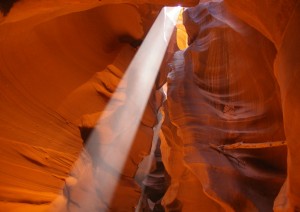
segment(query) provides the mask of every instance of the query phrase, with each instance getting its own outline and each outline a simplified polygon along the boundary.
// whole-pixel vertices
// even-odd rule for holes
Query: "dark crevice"
[[[155,156],[156,165],[154,170],[151,171],[143,181],[144,191],[142,198],[142,204],[140,209],[139,212],[164,212],[165,210],[161,203],[161,201],[167,190],[170,184],[170,180],[169,180],[164,166],[161,157],[160,144],[160,140],[158,140],[154,156]],[[152,202],[152,206],[148,204],[150,203],[148,202]]]
[[[127,43],[131,45],[132,47],[136,48],[140,46],[142,44],[143,40],[141,39],[136,39],[129,35],[123,35],[118,38],[119,42],[123,43]]]
[[[15,3],[20,0],[1,0],[0,3],[0,12],[5,16],[7,16],[14,4]]]

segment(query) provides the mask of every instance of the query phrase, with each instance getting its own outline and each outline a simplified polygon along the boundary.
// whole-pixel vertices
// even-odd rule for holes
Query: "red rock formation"
[[[172,71],[169,76],[168,89],[168,110],[171,122],[176,126],[183,150],[183,163],[195,176],[200,184],[199,188],[218,205],[228,211],[242,211],[248,209],[253,210],[268,211],[272,210],[273,202],[284,180],[284,167],[285,153],[284,149],[278,149],[255,151],[232,151],[232,157],[223,155],[211,148],[209,144],[224,145],[240,141],[249,142],[260,142],[284,139],[279,91],[273,72],[272,66],[276,53],[272,43],[255,30],[228,14],[222,3],[213,3],[209,4],[201,4],[194,8],[186,10],[184,18],[189,36],[190,45],[187,50],[175,54]],[[276,160],[267,156],[272,153]],[[242,159],[246,164],[241,164]],[[195,206],[194,210],[200,206]]]
[[[1,209],[18,208],[22,211],[34,204],[46,205],[52,202],[60,192],[64,184],[64,180],[68,175],[75,160],[82,148],[82,142],[78,126],[81,116],[88,113],[94,113],[100,111],[108,100],[105,94],[101,97],[104,91],[101,83],[93,89],[93,84],[84,83],[92,76],[114,60],[120,49],[124,46],[123,42],[133,42],[140,39],[144,36],[144,29],[140,22],[142,15],[150,11],[150,7],[146,5],[142,6],[140,12],[134,6],[125,4],[106,5],[89,10],[76,13],[70,13],[69,8],[58,13],[49,11],[38,10],[43,15],[26,13],[27,3],[29,8],[30,2],[23,2],[15,6],[1,24],[1,86],[1,164]],[[115,65],[123,71],[134,53],[129,48],[124,56],[125,64]],[[139,137],[144,140],[153,140],[147,129],[139,132]],[[109,82],[116,83],[110,74],[108,78]],[[144,119],[147,124],[152,123],[154,119]],[[85,10],[84,6],[78,5],[77,10]],[[43,6],[47,9],[47,4],[37,5],[32,2],[36,7]],[[108,72],[103,71],[95,76],[104,75]],[[115,18],[117,12],[120,19]],[[128,169],[132,172],[132,168],[128,165]],[[150,150],[147,146],[144,151]],[[61,16],[65,12],[69,14]],[[24,9],[23,13],[18,10]],[[116,70],[114,66],[109,67]]]
[[[80,183],[90,182],[86,191],[79,191],[83,195],[102,191],[93,172],[93,149],[84,148],[84,142],[90,134],[117,86],[134,54],[162,6],[171,5],[195,6],[184,11],[183,20],[188,37],[188,48],[180,52],[174,44],[174,37],[166,55],[120,179],[111,205],[107,206],[104,201],[90,211],[109,207],[114,211],[131,211],[137,204],[142,193],[134,177],[143,158],[150,152],[152,140],[158,132],[157,118],[158,110],[164,98],[159,90],[168,79],[167,99],[163,106],[164,120],[160,134],[162,159],[167,173],[163,175],[162,164],[153,162],[159,166],[151,168],[152,175],[143,182],[148,186],[142,198],[146,202],[144,210],[151,210],[150,200],[156,203],[156,210],[160,210],[160,200],[166,211],[273,211],[300,211],[299,143],[297,138],[300,124],[299,101],[299,39],[300,3],[296,0],[283,0],[273,1],[265,0],[245,1],[227,0],[223,1],[203,0],[196,6],[197,0],[176,1],[124,0],[51,1],[22,0],[18,1],[4,1],[0,3],[0,53],[0,145],[0,211],[41,211],[49,209],[50,204],[74,211],[78,205],[76,189],[80,190]],[[217,147],[238,142],[259,143],[279,140],[287,140],[288,158],[284,146],[261,149],[245,149],[225,150]],[[185,44],[184,26],[178,30],[178,46],[183,49]],[[83,154],[75,169],[71,169],[82,150]],[[145,176],[146,172],[141,166],[137,178]],[[169,186],[161,201],[162,192],[167,182]],[[127,97],[121,95],[120,100]]]

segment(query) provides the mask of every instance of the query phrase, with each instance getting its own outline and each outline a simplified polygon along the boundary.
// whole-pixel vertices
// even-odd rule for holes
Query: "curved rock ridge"
[[[276,54],[274,44],[258,31],[230,13],[222,1],[201,3],[196,7],[184,11],[184,22],[189,38],[189,47],[184,51],[176,52],[174,56],[173,69],[168,78],[168,111],[171,123],[176,130],[183,149],[181,153],[175,150],[168,154],[177,160],[182,157],[181,170],[185,167],[195,176],[200,190],[215,202],[207,206],[206,210],[219,210],[215,207],[220,207],[227,211],[271,211],[276,197],[285,179],[286,159],[286,151],[284,147],[256,150],[231,150],[228,154],[217,151],[210,145],[224,145],[239,142],[260,142],[284,140],[283,123],[279,85],[274,75],[273,66]],[[166,160],[166,167],[171,166],[172,161]],[[176,138],[173,134],[173,143],[179,143]],[[176,180],[179,174],[173,174]],[[189,204],[187,200],[183,203]],[[182,175],[179,179],[183,179]]]
[[[136,211],[139,200],[142,205],[141,211],[278,211],[283,212],[300,211],[299,133],[300,129],[300,83],[300,57],[299,50],[300,0],[294,0],[224,0],[185,0],[181,1],[163,0],[93,0],[76,1],[72,0],[30,0],[4,1],[0,3],[0,163],[0,211],[79,211],[83,209],[87,211]],[[184,10],[182,23],[177,24],[177,38],[173,36],[124,167],[118,179],[109,165],[100,171],[95,156],[97,150],[88,146],[86,142],[120,81],[127,67],[162,6],[196,6]],[[286,146],[258,149],[224,149],[226,145],[238,143],[258,144],[281,140]],[[155,152],[157,162],[153,160],[148,178],[144,178],[148,171],[143,167],[149,153],[154,154],[160,118],[159,108],[163,109],[164,119],[160,134],[160,151]],[[104,188],[97,177],[106,175],[117,184],[116,191],[111,201],[102,195]],[[126,97],[126,93],[121,93],[111,113],[116,111]],[[102,136],[118,133],[108,128]],[[87,200],[85,205],[79,205],[83,197]],[[167,101],[161,90],[167,91]]]
[[[262,1],[248,1],[238,2],[234,0],[227,0],[223,2],[229,13],[238,17],[243,21],[253,27],[271,41],[276,48],[277,52],[276,58],[273,65],[275,75],[279,85],[280,89],[281,102],[283,111],[284,127],[288,151],[288,156],[287,165],[288,169],[286,181],[279,194],[275,202],[274,207],[274,211],[295,211],[299,210],[300,196],[300,173],[296,167],[300,160],[299,154],[297,152],[299,148],[298,133],[300,128],[299,117],[300,112],[297,106],[299,103],[300,96],[296,90],[298,90],[299,68],[300,55],[298,54],[299,42],[297,38],[299,35],[298,25],[299,25],[300,4],[298,0]],[[214,1],[200,1],[209,3]]]
[[[82,138],[78,128],[81,122],[83,128],[91,127],[94,119],[108,101],[112,92],[135,52],[135,47],[140,43],[155,17],[160,7],[148,5],[142,5],[138,7],[128,4],[105,5],[75,13],[71,12],[65,15],[56,17],[49,11],[41,11],[46,17],[34,16],[30,18],[23,18],[17,21],[8,21],[17,13],[17,8],[13,8],[0,27],[0,57],[1,103],[0,109],[1,129],[1,187],[1,210],[32,211],[46,209],[61,191],[63,187],[67,188],[75,183],[74,176],[67,178],[77,157],[82,150]],[[133,195],[130,201],[130,208],[137,203],[140,194],[136,185],[132,180],[138,163],[150,150],[153,132],[152,128],[156,123],[156,102],[151,101],[147,108],[146,114],[137,136],[143,145],[136,145],[132,150],[132,158],[125,167],[124,192],[128,189]],[[122,206],[122,198],[116,198],[116,205]],[[86,151],[84,158],[88,161],[90,157]],[[15,5],[21,8],[26,1]],[[160,97],[153,94],[151,99]],[[70,191],[64,189],[65,195]],[[120,59],[114,60],[119,55]],[[117,19],[115,14],[119,15]]]
[[[21,21],[25,19],[32,19],[39,23],[50,20],[57,17],[72,13],[84,11],[101,6],[116,4],[128,4],[139,7],[141,6],[150,5],[155,7],[170,6],[176,6],[189,7],[194,6],[198,4],[199,0],[179,0],[181,1],[165,0],[162,1],[158,0],[87,0],[83,1],[63,0],[54,1],[44,0],[3,0],[0,4],[0,24],[2,24]]]
[[[221,211],[222,209],[219,205],[212,200],[203,192],[203,188],[201,183],[194,173],[188,168],[187,164],[184,160],[184,143],[181,137],[177,133],[177,128],[171,123],[168,111],[168,105],[166,101],[164,105],[164,122],[162,127],[161,136],[161,144],[162,160],[164,164],[165,168],[167,172],[170,177],[170,184],[166,193],[163,198],[162,203],[167,211],[205,211],[209,209],[212,211]]]

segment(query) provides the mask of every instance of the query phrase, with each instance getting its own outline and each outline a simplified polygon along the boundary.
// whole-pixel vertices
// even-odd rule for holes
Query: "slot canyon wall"
[[[187,0],[183,1],[161,0],[100,0],[72,1],[68,0],[50,1],[25,0],[13,1],[6,0],[0,3],[0,162],[0,211],[130,211],[134,210],[147,211],[300,211],[300,163],[298,135],[300,124],[300,84],[300,59],[299,48],[300,4],[298,0],[258,0],[252,1],[220,0]],[[87,148],[86,142],[111,98],[127,68],[159,12],[163,6],[175,6],[180,5],[186,7],[168,48],[123,169],[112,201],[108,203],[101,195],[103,188],[96,183],[101,179],[93,179],[95,156],[99,150]],[[281,141],[283,145],[267,148],[223,150],[224,146],[241,142],[259,144]],[[97,206],[81,206],[78,199],[92,195]],[[148,160],[151,166],[149,175],[143,165]],[[125,93],[118,96],[118,103],[127,97]],[[107,129],[103,136],[115,133]],[[83,155],[80,160],[76,162],[79,155]],[[153,142],[159,137],[158,143]]]

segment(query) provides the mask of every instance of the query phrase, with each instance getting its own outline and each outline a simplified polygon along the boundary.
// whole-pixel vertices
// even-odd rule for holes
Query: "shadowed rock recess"
[[[180,211],[189,212],[208,211],[295,212],[300,211],[300,58],[300,0],[294,0],[181,0],[87,0],[83,1],[63,0],[13,0],[0,2],[0,211],[134,211],[141,212]],[[96,129],[99,119],[108,119],[121,108],[133,79],[122,87],[113,100],[114,107],[106,112],[107,106],[156,18],[164,6],[183,7],[160,68],[142,117],[128,153],[120,151],[110,158],[118,158],[118,154],[128,155],[121,171],[115,170],[109,161],[100,162],[101,153],[105,152],[99,142],[102,138],[121,135],[108,127],[100,133]],[[100,172],[116,183],[115,188],[101,184]],[[103,193],[111,188],[113,194],[110,200]],[[131,125],[131,120],[127,121],[123,134]],[[139,72],[143,72],[143,61],[140,62]],[[96,138],[88,145],[91,135]],[[121,149],[117,141],[112,144]],[[87,199],[82,206],[82,198]]]

